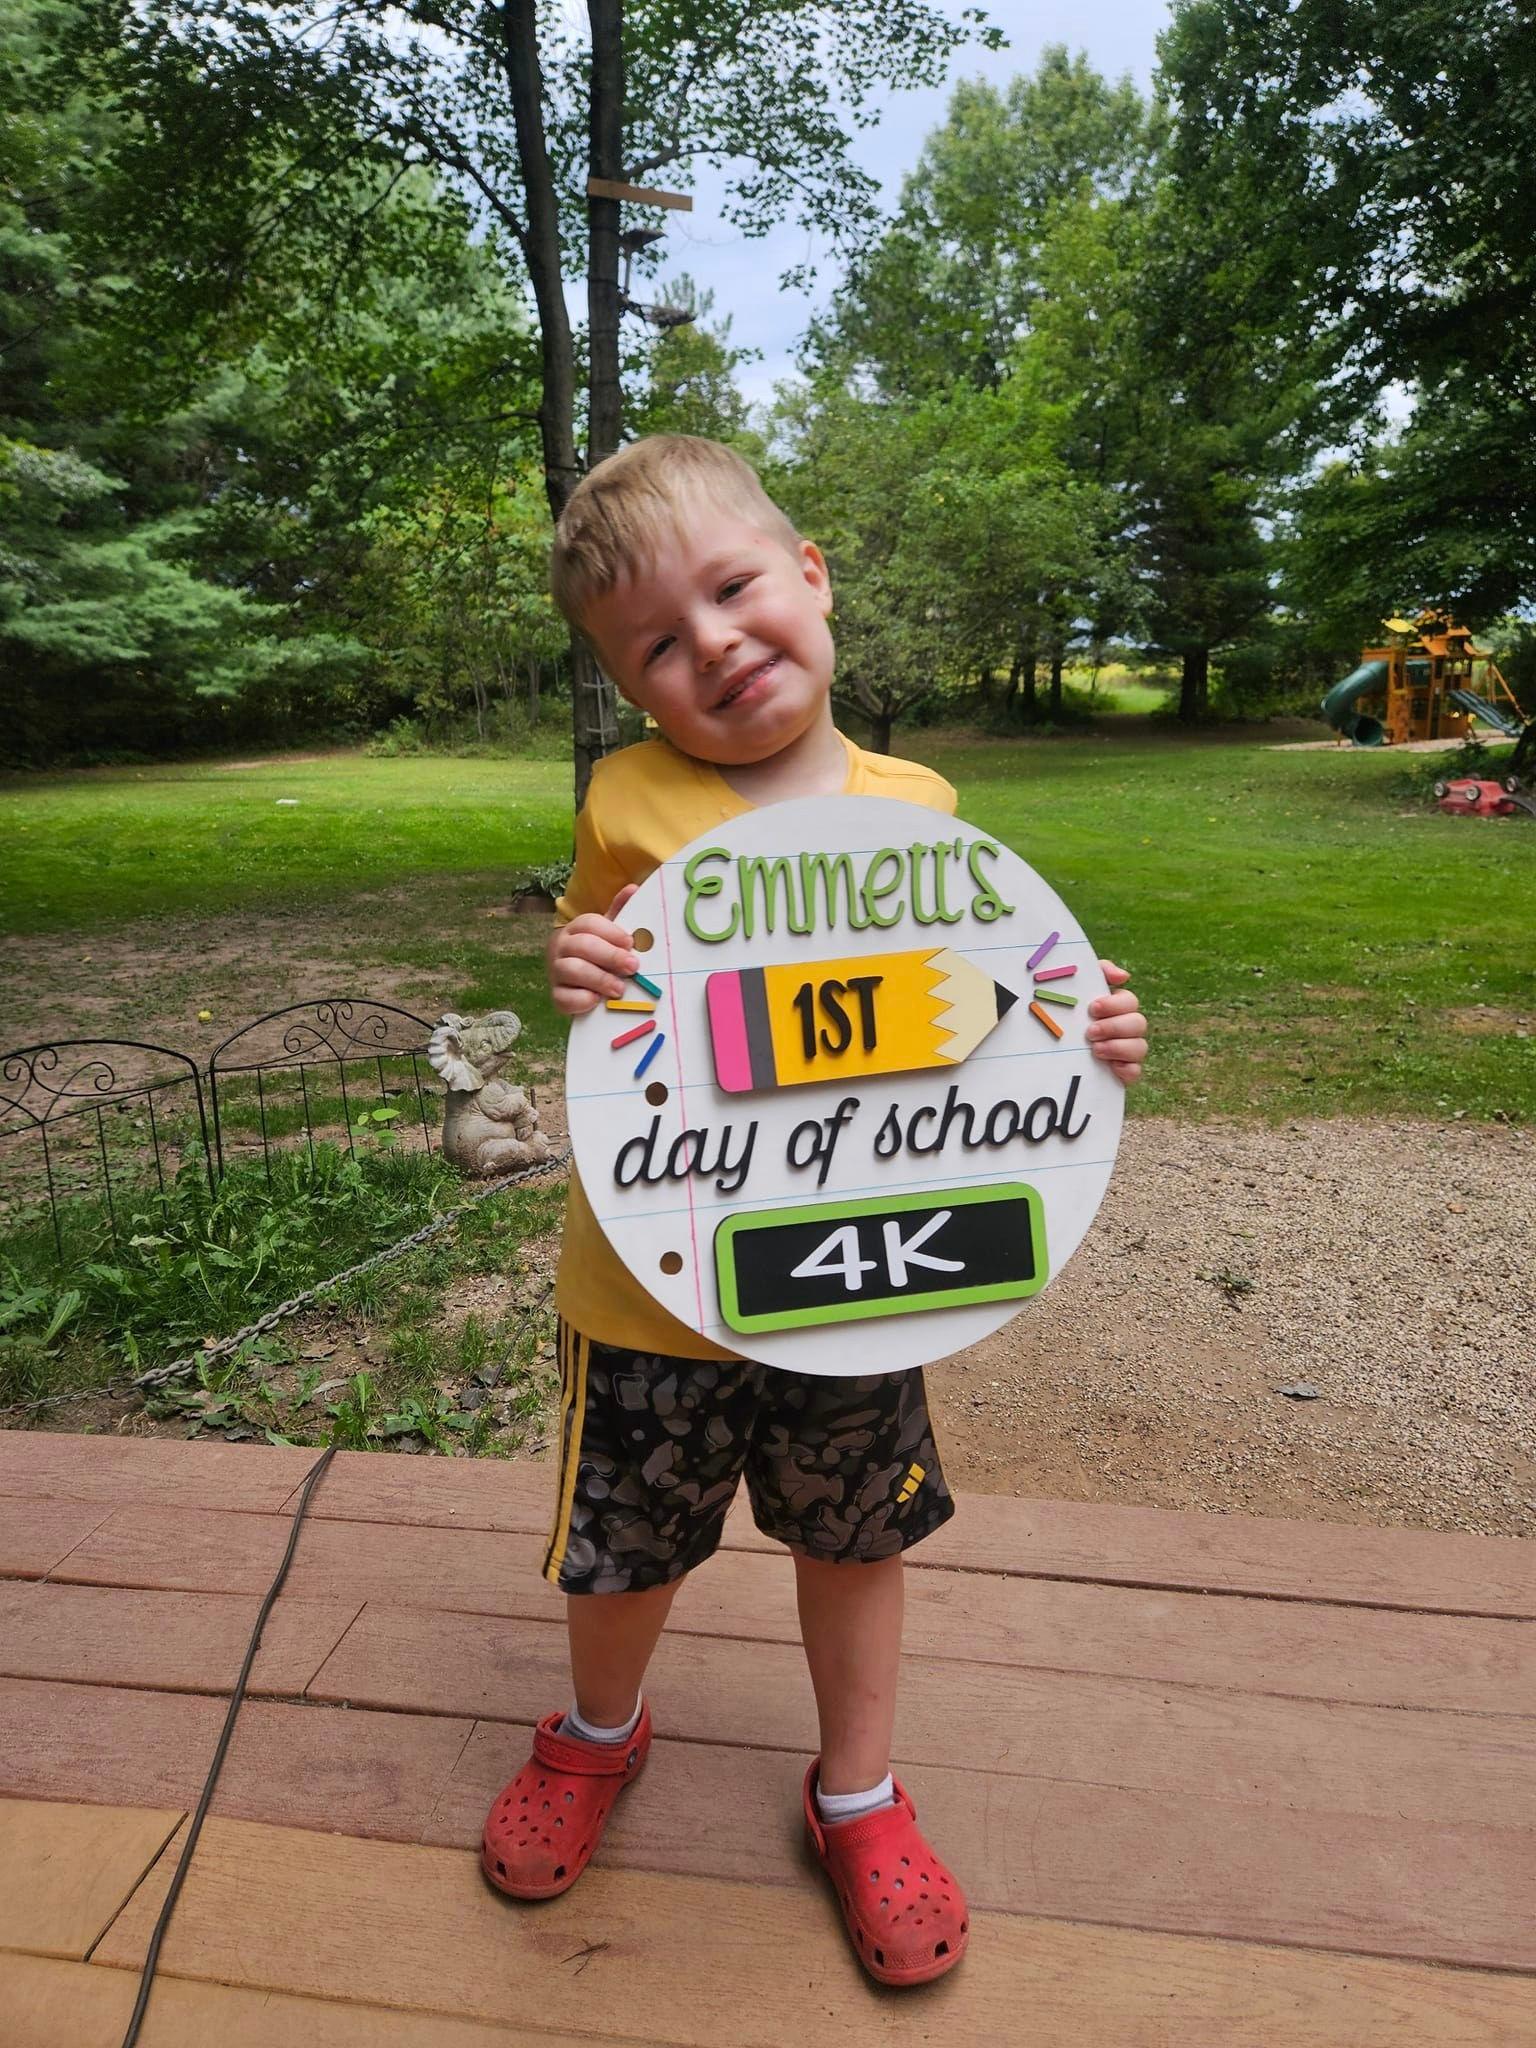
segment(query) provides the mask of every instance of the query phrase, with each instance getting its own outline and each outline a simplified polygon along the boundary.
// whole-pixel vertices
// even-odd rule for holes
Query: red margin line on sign
[[[668,962],[667,994],[673,1027],[672,1041],[676,1065],[678,1101],[683,1130],[687,1130],[686,1101],[682,1080],[681,1045],[676,1006],[677,975],[672,970],[670,927],[664,863],[658,872],[665,942]],[[685,1178],[697,1308],[697,1326],[702,1334],[705,1319],[702,1298],[702,1270],[699,1256],[692,1171]]]

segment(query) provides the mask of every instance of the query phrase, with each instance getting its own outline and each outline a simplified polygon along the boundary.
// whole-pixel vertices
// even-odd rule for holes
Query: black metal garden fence
[[[317,1141],[344,1144],[355,1157],[359,1134],[390,1132],[393,1142],[432,1151],[437,1098],[429,1092],[420,1069],[432,1025],[395,1005],[357,997],[319,999],[266,1014],[220,1042],[203,1068],[177,1049],[138,1041],[70,1040],[20,1048],[0,1056],[0,1160],[5,1166],[4,1214],[13,1226],[48,1213],[58,1257],[65,1257],[65,1225],[72,1204],[101,1202],[113,1242],[119,1241],[119,1197],[129,1189],[167,1195],[167,1181],[191,1164],[206,1175],[211,1193],[230,1167],[260,1154],[270,1186],[274,1151],[305,1143],[312,1163]]]

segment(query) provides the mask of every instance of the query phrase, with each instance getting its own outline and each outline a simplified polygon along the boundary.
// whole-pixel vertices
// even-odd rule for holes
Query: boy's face
[[[796,741],[825,710],[835,660],[827,620],[833,600],[824,560],[812,543],[800,541],[794,551],[740,515],[702,507],[683,531],[661,544],[654,568],[642,577],[626,578],[590,604],[582,621],[605,669],[628,700],[649,714],[679,751],[721,766],[763,761]]]

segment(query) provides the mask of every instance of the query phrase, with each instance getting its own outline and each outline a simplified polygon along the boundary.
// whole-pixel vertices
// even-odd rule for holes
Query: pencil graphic
[[[954,951],[910,951],[717,973],[707,977],[706,992],[717,1081],[724,1091],[734,1093],[960,1064],[1016,1002],[1017,996]]]

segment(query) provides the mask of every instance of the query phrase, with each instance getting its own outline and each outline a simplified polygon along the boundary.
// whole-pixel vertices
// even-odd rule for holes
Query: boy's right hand
[[[557,1011],[573,1017],[588,1013],[604,1000],[623,997],[626,978],[637,970],[640,964],[628,931],[615,920],[639,886],[631,883],[619,891],[605,917],[585,912],[556,930],[549,943],[547,956],[552,996]]]

